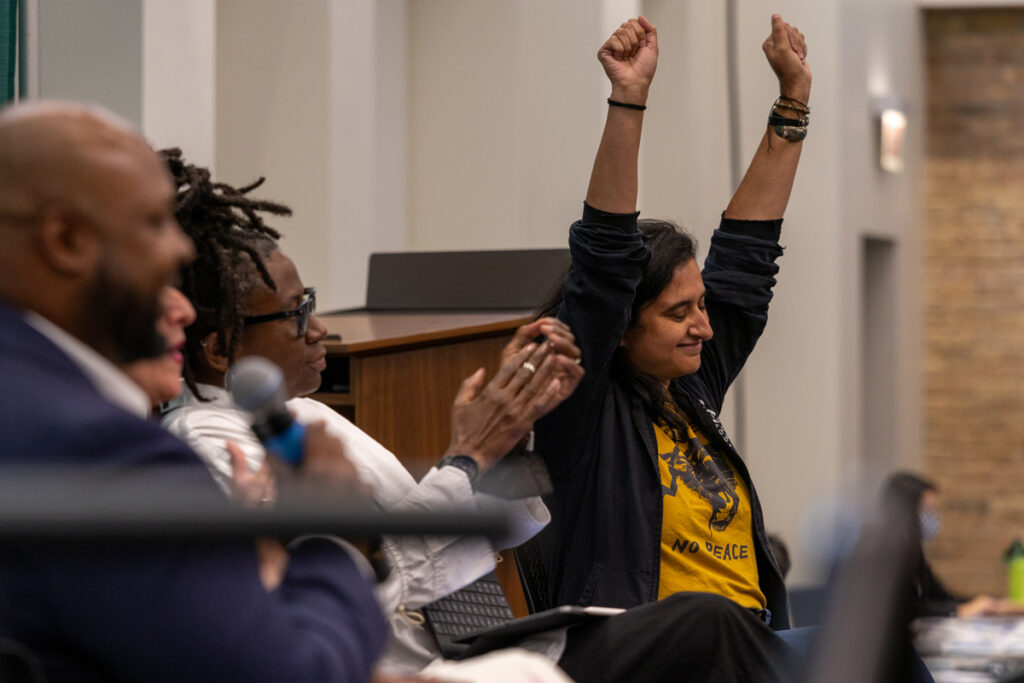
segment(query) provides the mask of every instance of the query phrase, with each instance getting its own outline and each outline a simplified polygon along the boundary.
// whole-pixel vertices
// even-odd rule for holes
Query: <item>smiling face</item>
[[[656,298],[641,309],[636,319],[632,321],[620,344],[631,366],[637,370],[650,375],[666,384],[674,378],[694,373],[700,368],[702,344],[712,338],[713,334],[704,305],[705,290],[700,272],[695,260],[691,259],[675,268],[672,279]]]
[[[137,361],[127,366],[124,370],[148,395],[152,404],[156,405],[172,400],[180,393],[183,358],[182,350],[185,342],[185,330],[195,319],[195,311],[188,299],[175,287],[165,287],[161,299],[161,314],[156,325],[156,330],[165,342],[163,355],[154,358]]]
[[[235,360],[252,355],[264,357],[278,365],[284,373],[288,399],[316,392],[321,382],[320,374],[326,366],[326,350],[322,342],[327,332],[315,315],[310,317],[306,334],[299,337],[297,317],[288,317],[246,326],[242,334],[235,355]],[[279,251],[274,251],[265,261],[266,267],[277,288],[275,292],[261,283],[247,303],[246,316],[258,316],[297,309],[304,296],[304,285],[293,262]]]

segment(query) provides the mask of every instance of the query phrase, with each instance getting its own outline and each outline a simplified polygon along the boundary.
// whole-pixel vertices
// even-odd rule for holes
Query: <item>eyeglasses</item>
[[[297,317],[297,332],[299,337],[303,337],[307,333],[310,319],[315,313],[316,305],[316,287],[311,287],[303,290],[304,296],[297,309],[253,316],[246,316],[243,320],[244,326],[249,326],[291,317]]]

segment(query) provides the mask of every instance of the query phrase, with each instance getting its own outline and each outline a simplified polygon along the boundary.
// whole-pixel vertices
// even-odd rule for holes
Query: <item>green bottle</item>
[[[1010,547],[1007,550],[1004,556],[1008,569],[1008,599],[1017,603],[1024,603],[1024,545],[1019,538],[1014,540]]]

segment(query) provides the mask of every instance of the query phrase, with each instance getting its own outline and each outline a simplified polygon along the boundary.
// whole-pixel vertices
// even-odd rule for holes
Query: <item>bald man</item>
[[[108,113],[66,103],[33,103],[0,110],[0,466],[58,464],[119,473],[119,481],[132,482],[155,470],[216,500],[221,499],[204,466],[186,446],[143,418],[150,408],[146,396],[115,366],[164,352],[164,340],[155,332],[161,293],[194,251],[172,217],[172,185],[160,160],[136,133]],[[49,680],[225,681],[366,681],[385,640],[386,626],[364,574],[345,548],[327,539],[310,539],[292,547],[289,566],[280,588],[270,593],[261,586],[252,542],[216,545],[148,544],[141,547],[0,543],[0,637],[19,640],[37,655]],[[351,474],[350,468],[319,470],[340,479]]]

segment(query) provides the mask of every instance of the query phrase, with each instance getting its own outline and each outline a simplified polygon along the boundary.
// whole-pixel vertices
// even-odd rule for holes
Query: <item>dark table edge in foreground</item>
[[[366,500],[359,503],[332,500],[314,491],[285,492],[283,502],[276,506],[247,509],[228,504],[219,493],[206,487],[184,486],[154,478],[120,482],[80,476],[61,476],[52,471],[43,476],[27,476],[0,469],[0,541],[33,540],[43,541],[92,540],[130,541],[213,540],[261,535],[284,536],[323,534],[357,537],[388,535],[501,535],[509,529],[506,517],[499,513],[473,513],[449,511],[413,512],[384,512]]]

